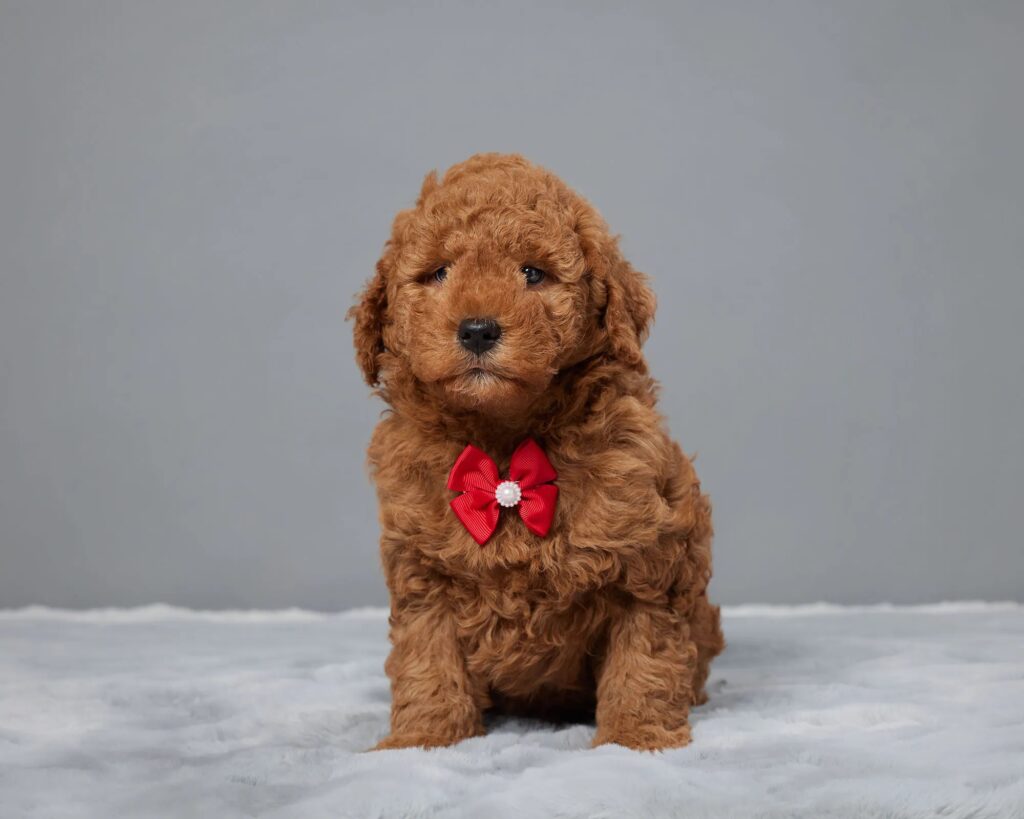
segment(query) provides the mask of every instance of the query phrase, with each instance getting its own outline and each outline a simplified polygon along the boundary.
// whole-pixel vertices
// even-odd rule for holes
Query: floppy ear
[[[632,365],[640,365],[644,363],[642,347],[649,333],[649,328],[655,314],[656,299],[648,284],[646,275],[636,270],[625,260],[620,257],[613,266],[606,284],[607,300],[604,316],[604,323],[613,355]]]
[[[347,318],[355,320],[353,331],[357,362],[368,384],[376,387],[379,383],[381,356],[386,350],[383,339],[387,308],[387,285],[398,251],[398,238],[413,213],[412,209],[398,212],[392,226],[392,234],[385,246],[382,257],[377,262],[375,275],[369,280],[360,297],[359,302],[348,311]],[[424,178],[416,204],[417,208],[422,206],[427,198],[439,185],[436,171],[431,171]]]
[[[380,356],[384,352],[383,335],[384,318],[387,305],[387,280],[390,264],[390,249],[386,249],[384,256],[377,262],[375,275],[368,281],[360,297],[359,302],[348,311],[347,318],[354,320],[353,332],[357,363],[362,371],[366,382],[371,386],[376,386],[379,382]]]
[[[605,331],[607,347],[613,356],[632,366],[645,367],[642,351],[656,308],[656,301],[646,275],[634,269],[621,255],[616,237],[611,236],[602,220],[593,212],[582,216],[577,224],[577,230],[588,268],[592,277],[595,300],[599,307],[599,323]]]

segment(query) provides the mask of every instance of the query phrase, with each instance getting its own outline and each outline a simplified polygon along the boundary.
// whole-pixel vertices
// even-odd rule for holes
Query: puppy
[[[724,648],[717,610],[705,593],[711,574],[711,510],[690,461],[668,434],[656,407],[656,388],[641,350],[656,304],[645,277],[628,264],[597,210],[552,174],[516,155],[478,154],[448,170],[441,179],[428,173],[415,206],[398,214],[374,274],[352,311],[357,363],[390,410],[374,430],[368,460],[378,489],[382,561],[391,598],[389,676],[392,690],[391,731],[377,748],[448,745],[483,733],[485,710],[564,721],[596,719],[595,745],[610,743],[651,751],[689,743],[688,709],[703,702],[710,660]]]

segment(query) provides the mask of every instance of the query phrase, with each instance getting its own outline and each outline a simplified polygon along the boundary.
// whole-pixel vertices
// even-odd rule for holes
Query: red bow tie
[[[471,445],[465,447],[450,472],[447,484],[448,489],[464,493],[452,500],[450,504],[456,515],[479,545],[483,546],[496,530],[500,506],[511,507],[517,506],[520,516],[529,530],[542,538],[548,533],[553,519],[558,490],[551,482],[557,479],[557,474],[539,445],[532,439],[526,439],[517,448],[511,457],[508,480],[501,481],[496,463],[482,451]]]

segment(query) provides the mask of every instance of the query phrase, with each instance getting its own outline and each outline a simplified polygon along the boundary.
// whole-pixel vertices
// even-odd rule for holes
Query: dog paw
[[[592,748],[611,743],[635,750],[646,751],[657,751],[687,746],[691,741],[690,727],[685,725],[671,730],[659,725],[643,725],[628,729],[621,728],[611,731],[598,730],[592,743]]]
[[[450,746],[470,737],[479,735],[483,732],[475,733],[443,735],[407,732],[389,734],[370,750],[374,751],[399,749],[416,747],[425,748],[433,748]]]

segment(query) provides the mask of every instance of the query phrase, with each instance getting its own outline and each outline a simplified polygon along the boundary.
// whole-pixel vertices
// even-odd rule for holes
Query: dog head
[[[398,214],[374,275],[351,312],[358,363],[371,387],[380,385],[386,399],[400,389],[430,396],[445,406],[492,415],[520,411],[545,392],[561,370],[597,356],[610,357],[629,367],[645,369],[641,348],[654,313],[655,301],[644,276],[621,257],[616,241],[595,209],[549,172],[516,155],[479,154],[449,169],[440,181],[434,171],[427,175],[415,206]]]

